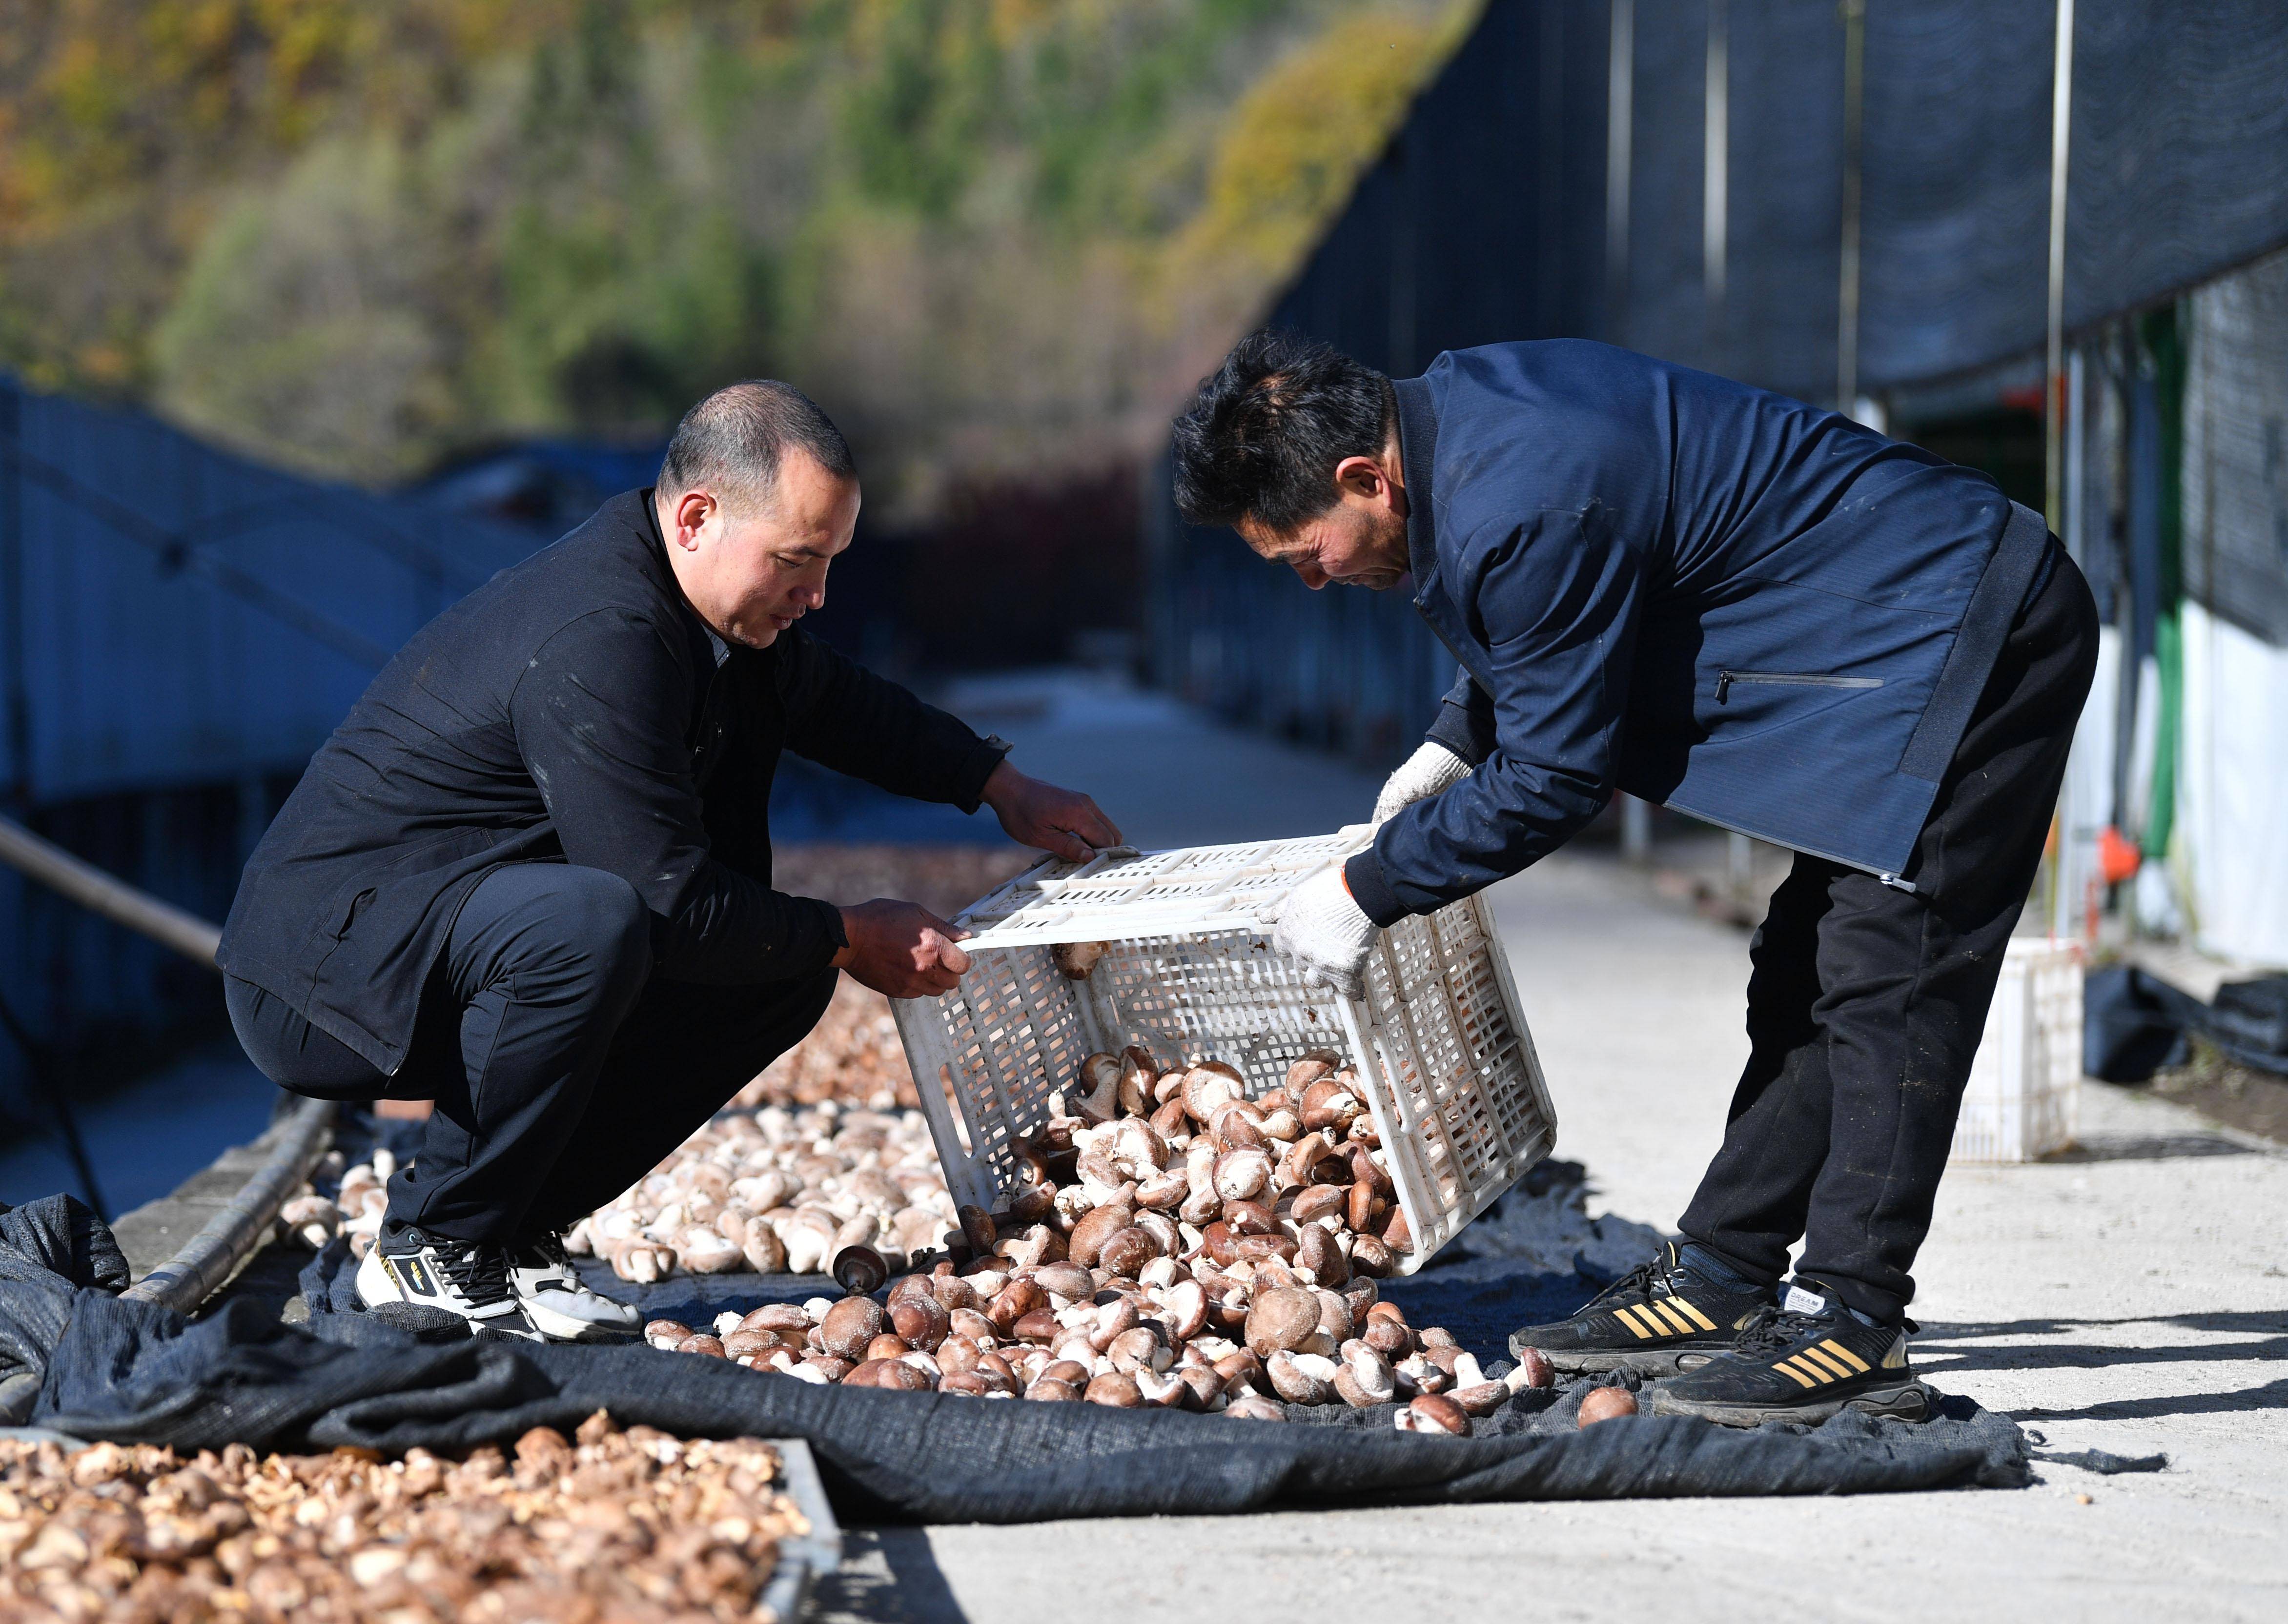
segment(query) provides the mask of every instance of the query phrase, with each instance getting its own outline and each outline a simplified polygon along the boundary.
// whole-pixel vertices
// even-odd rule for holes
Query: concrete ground
[[[847,1560],[823,1616],[1013,1623],[1100,1618],[1172,1624],[1203,1616],[1603,1620],[1632,1617],[1878,1619],[2280,1619],[2288,1609],[2288,1154],[2133,1091],[2087,1084],[2079,1151],[2044,1165],[1952,1169],[1920,1264],[1916,1359],[1936,1383],[2019,1418],[2051,1451],[2168,1455],[2165,1470],[2110,1477],[2051,1462],[2034,1488],[1840,1499],[1606,1502],[850,1531]],[[1673,1223],[1716,1142],[1740,1061],[1746,936],[1658,894],[1646,879],[1606,860],[1562,853],[1495,892],[1498,917],[1561,1115],[1559,1153],[1587,1164],[1601,1207],[1664,1226]],[[1214,798],[1223,765],[1243,763],[1282,783],[1260,833],[1318,831],[1359,817],[1373,785],[1326,762],[1207,731],[1172,717],[1169,734],[1130,749],[1078,729],[1004,727],[1027,768],[1091,788],[1143,844],[1254,836],[1188,825],[1186,808]]]

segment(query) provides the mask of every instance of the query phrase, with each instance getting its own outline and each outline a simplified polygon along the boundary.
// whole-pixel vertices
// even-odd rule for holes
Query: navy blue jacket
[[[838,912],[826,902],[774,891],[767,806],[777,758],[787,749],[901,794],[976,809],[983,784],[1006,749],[791,627],[764,651],[731,647],[716,639],[680,596],[646,491],[620,495],[553,546],[500,574],[420,630],[380,674],[313,761],[248,862],[218,955],[225,971],[265,989],[387,1073],[402,1064],[423,991],[461,904],[486,874],[507,861],[568,861],[620,875],[648,906],[655,976],[686,981],[747,986],[816,973],[844,943]]]
[[[1582,828],[1619,788],[1736,831],[1902,881],[1942,776],[2019,606],[2035,583],[2051,544],[2039,518],[2009,503],[1988,477],[1798,401],[1602,345],[1565,339],[1442,353],[1420,378],[1395,382],[1415,603],[1463,668],[1429,735],[1474,764],[1466,780],[1393,817],[1345,870],[1355,899],[1378,924],[1428,911],[1526,867]]]

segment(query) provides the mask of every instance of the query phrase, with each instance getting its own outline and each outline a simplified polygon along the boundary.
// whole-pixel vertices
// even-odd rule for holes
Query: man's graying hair
[[[806,454],[837,479],[855,479],[856,470],[848,443],[816,403],[787,383],[759,378],[731,384],[703,398],[683,416],[668,447],[658,481],[659,491],[671,498],[703,487],[742,512],[753,513],[767,505],[775,486],[783,456],[790,447]]]
[[[1394,396],[1387,378],[1323,342],[1295,333],[1262,329],[1242,339],[1215,374],[1203,380],[1188,409],[1172,424],[1174,501],[1191,524],[1231,526],[1246,518],[1282,536],[1332,507],[1338,499],[1333,471],[1345,458],[1381,453],[1395,421]]]

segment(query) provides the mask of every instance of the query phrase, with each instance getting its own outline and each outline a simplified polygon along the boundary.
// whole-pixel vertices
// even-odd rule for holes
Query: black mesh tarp
[[[331,1310],[346,1254],[338,1241],[313,1265],[311,1329],[282,1324],[253,1300],[237,1299],[201,1322],[118,1297],[103,1285],[93,1220],[55,1200],[53,1219],[90,1244],[60,1248],[0,1226],[0,1253],[13,1283],[67,1314],[45,1361],[35,1422],[82,1437],[174,1445],[454,1450],[511,1439],[535,1424],[569,1430],[595,1410],[685,1435],[799,1436],[811,1443],[838,1509],[850,1518],[1010,1522],[1093,1516],[1235,1512],[1281,1508],[1608,1497],[1856,1493],[2027,1481],[2024,1438],[2008,1420],[1950,1399],[1939,1418],[1917,1426],[1846,1415],[1818,1428],[1735,1431],[1690,1421],[1644,1418],[1576,1430],[1579,1391],[1527,1395],[1467,1441],[1399,1434],[1375,1411],[1326,1414],[1327,1426],[1234,1422],[1221,1417],[814,1387],[709,1359],[647,1349],[417,1342],[409,1332]],[[1499,1287],[1484,1278],[1465,1288],[1482,1294]]]

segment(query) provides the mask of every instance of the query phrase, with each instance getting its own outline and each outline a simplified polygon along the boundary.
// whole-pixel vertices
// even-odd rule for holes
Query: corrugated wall
[[[1846,7],[1821,0],[1490,0],[1477,28],[1432,84],[1269,320],[1319,335],[1394,376],[1417,372],[1442,349],[1550,335],[1596,337],[1822,402],[1836,397],[1847,170]],[[1864,28],[1857,388],[1879,394],[2040,353],[2046,306],[2055,0],[1868,0]],[[2183,289],[2288,239],[2288,7],[2220,1],[2081,0],[2077,10],[2064,310],[2074,329]],[[1258,564],[1227,533],[1190,533],[1166,509],[1164,471],[1153,482],[1154,651],[1159,680],[1230,717],[1380,762],[1394,758],[1426,723],[1451,669],[1406,606],[1333,590],[1314,600],[1289,574]],[[1629,96],[1629,117],[1609,118],[1615,74]]]
[[[0,378],[0,808],[131,883],[213,920],[227,909],[242,861],[300,770],[388,655],[438,610],[532,548],[532,535],[279,473],[216,451],[151,418],[32,393]],[[120,1078],[184,1033],[220,1029],[219,986],[213,977],[0,869],[0,1002],[46,1056],[44,1081],[75,1090]],[[0,1040],[0,1113],[38,1120],[29,1084],[42,1080],[13,1038]]]

